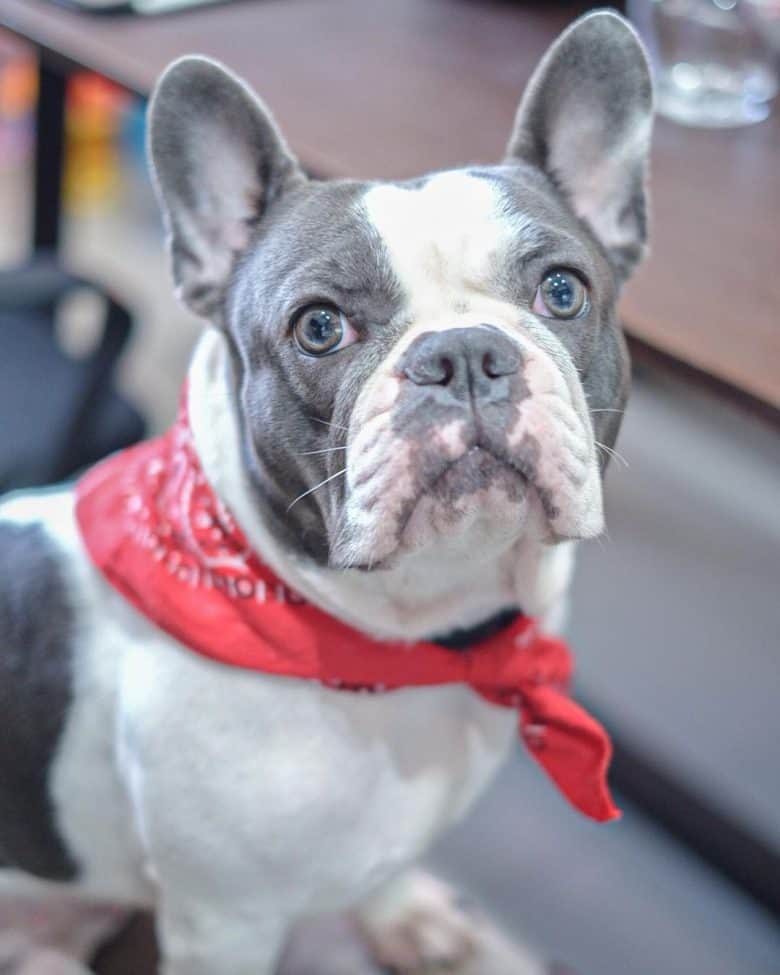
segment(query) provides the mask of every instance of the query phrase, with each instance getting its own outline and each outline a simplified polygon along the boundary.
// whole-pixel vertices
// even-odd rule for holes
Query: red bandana
[[[207,483],[194,448],[184,403],[176,423],[165,435],[112,456],[87,473],[76,487],[76,514],[86,548],[100,571],[138,610],[189,648],[222,663],[283,676],[318,680],[326,686],[347,691],[389,692],[400,688],[465,683],[491,703],[519,710],[521,735],[531,753],[573,805],[591,818],[604,822],[619,817],[605,781],[612,748],[604,728],[566,694],[573,663],[564,641],[540,632],[534,619],[520,616],[511,625],[464,652],[453,652],[435,644],[378,641],[334,618],[299,596],[258,559],[231,515]]]

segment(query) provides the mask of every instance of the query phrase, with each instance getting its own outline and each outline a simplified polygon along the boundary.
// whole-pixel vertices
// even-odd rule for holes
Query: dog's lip
[[[430,483],[422,488],[414,502],[416,504],[424,495],[432,493],[435,489],[437,483],[447,476],[452,470],[476,456],[481,455],[494,462],[500,467],[513,473],[525,482],[530,483],[531,479],[527,471],[523,470],[509,455],[492,447],[480,441],[476,441],[457,457],[452,459],[442,470],[437,473]]]
[[[483,454],[501,468],[510,472],[527,485],[532,484],[530,476],[507,456],[477,440],[462,451],[457,457],[448,459],[444,466],[433,475],[407,503],[406,510],[397,535],[398,541],[393,549],[377,561],[365,564],[352,564],[351,568],[362,572],[378,571],[391,568],[395,565],[403,543],[403,539],[409,523],[421,501],[426,497],[435,494],[436,486],[456,468],[478,454]]]
[[[492,449],[480,443],[475,443],[464,451],[461,455],[449,461],[445,467],[426,485],[421,489],[414,501],[415,506],[425,495],[434,494],[437,487],[452,471],[478,457],[482,457],[498,466],[509,470],[526,480],[526,476],[513,465],[509,460]]]
[[[442,469],[438,471],[427,483],[423,485],[413,498],[409,500],[406,513],[398,533],[399,544],[416,509],[423,498],[435,494],[438,485],[455,469],[478,455],[483,455],[499,467],[509,471],[527,484],[529,480],[528,476],[506,457],[478,441],[466,449],[458,456],[450,459]]]

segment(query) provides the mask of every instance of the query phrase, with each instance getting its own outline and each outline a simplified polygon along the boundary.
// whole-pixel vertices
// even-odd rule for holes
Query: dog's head
[[[266,514],[288,541],[319,561],[338,567],[381,567],[442,540],[457,539],[499,552],[527,533],[549,542],[597,535],[603,528],[600,452],[614,443],[628,386],[628,359],[614,308],[620,287],[643,253],[646,231],[644,183],[652,113],[651,83],[646,58],[632,29],[619,16],[602,11],[579,20],[550,49],[526,90],[502,164],[438,173],[405,183],[307,180],[265,108],[237,78],[208,59],[187,58],[172,64],[158,85],[151,111],[151,156],[169,233],[175,280],[185,304],[224,331],[232,354],[236,402],[249,475]]]

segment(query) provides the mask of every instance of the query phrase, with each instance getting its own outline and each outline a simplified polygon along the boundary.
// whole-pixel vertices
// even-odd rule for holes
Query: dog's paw
[[[72,958],[53,950],[41,949],[30,953],[18,966],[13,969],[13,975],[91,975],[91,971]]]
[[[401,879],[361,909],[360,918],[367,939],[378,963],[398,975],[419,975],[423,973],[444,972],[458,973],[474,955],[480,940],[479,921],[463,910],[454,891],[445,884],[425,873],[416,872]]]

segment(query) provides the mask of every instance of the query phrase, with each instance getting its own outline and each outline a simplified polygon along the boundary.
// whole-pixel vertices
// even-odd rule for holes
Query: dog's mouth
[[[509,497],[518,500],[523,496],[529,480],[512,462],[481,444],[475,444],[459,457],[448,462],[442,471],[437,474],[430,483],[422,488],[412,503],[412,509],[426,496],[435,498],[442,503],[455,506],[460,499],[499,486],[505,489]]]
[[[428,480],[407,503],[405,513],[399,527],[397,555],[404,550],[418,548],[436,536],[446,536],[464,531],[477,520],[517,527],[521,522],[530,482],[526,475],[509,460],[483,445],[475,444],[458,457],[447,462],[444,467]]]
[[[492,534],[513,538],[523,526],[530,481],[527,476],[507,459],[480,445],[474,445],[458,457],[447,461],[442,468],[432,473],[405,504],[402,516],[394,533],[395,539],[392,549],[381,557],[368,563],[354,563],[351,567],[364,571],[391,569],[402,555],[424,548],[440,539],[472,537],[477,545],[486,544]],[[468,533],[477,523],[481,526],[478,536]]]
[[[393,568],[401,557],[426,551],[444,558],[460,558],[503,549],[509,540],[516,540],[525,529],[535,478],[532,464],[523,470],[523,455],[514,456],[491,443],[476,439],[456,452],[428,450],[426,444],[406,456],[407,466],[399,468],[394,478],[385,473],[384,484],[397,493],[395,505],[387,504],[390,516],[378,514],[370,500],[364,504],[366,534],[350,536],[358,541],[350,550],[348,534],[343,548],[335,547],[331,553],[332,565],[369,571]],[[353,556],[356,547],[360,553],[358,559]]]

